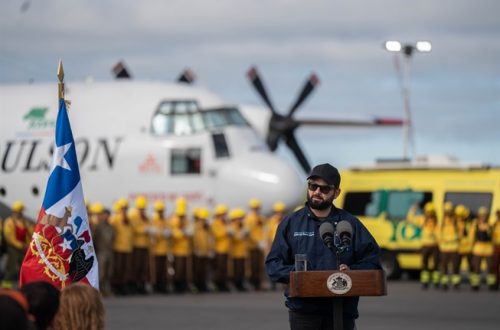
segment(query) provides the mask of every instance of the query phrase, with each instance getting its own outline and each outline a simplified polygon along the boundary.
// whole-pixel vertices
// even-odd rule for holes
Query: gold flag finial
[[[64,71],[63,67],[62,60],[60,60],[58,65],[57,74],[59,81],[58,85],[59,95],[59,99],[64,99]]]

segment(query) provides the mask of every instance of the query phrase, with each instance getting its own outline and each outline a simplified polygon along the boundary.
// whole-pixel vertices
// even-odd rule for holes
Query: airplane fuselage
[[[169,203],[183,195],[193,204],[212,207],[217,203],[225,203],[232,207],[245,207],[250,198],[255,197],[262,199],[264,211],[268,212],[275,201],[281,200],[293,208],[304,198],[303,183],[295,168],[268,150],[261,135],[241,115],[237,107],[230,107],[223,100],[203,89],[175,84],[126,81],[117,81],[106,83],[76,84],[69,83],[66,98],[70,100],[69,115],[75,141],[84,193],[90,202],[99,201],[109,207],[120,197],[132,198],[144,194],[152,200],[161,199]],[[43,198],[48,175],[51,169],[55,122],[57,114],[57,84],[0,86],[1,112],[0,149],[0,204],[9,205],[16,200],[25,201],[27,215],[35,218]]]

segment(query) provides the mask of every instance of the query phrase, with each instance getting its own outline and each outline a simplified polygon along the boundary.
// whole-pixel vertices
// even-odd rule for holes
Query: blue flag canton
[[[53,169],[49,176],[45,195],[42,207],[46,210],[63,198],[73,190],[80,181],[79,169],[75,146],[65,102],[62,98],[59,104],[59,109],[56,122],[55,137],[55,148],[54,153],[61,152],[61,161],[64,165],[58,164],[53,164]]]

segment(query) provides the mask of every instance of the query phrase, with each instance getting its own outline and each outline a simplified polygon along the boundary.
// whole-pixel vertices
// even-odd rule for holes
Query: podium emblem
[[[327,280],[327,287],[332,293],[341,295],[347,293],[352,287],[352,282],[351,277],[346,274],[341,272],[337,272],[330,275]]]

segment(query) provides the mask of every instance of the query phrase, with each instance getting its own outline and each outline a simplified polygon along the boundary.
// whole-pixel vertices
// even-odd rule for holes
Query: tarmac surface
[[[245,330],[249,329],[270,330],[289,329],[287,311],[284,305],[284,297],[280,290],[268,292],[189,294],[179,295],[172,294],[124,297],[113,297],[105,298],[106,318],[106,329],[126,330],[131,329],[170,329],[183,330],[200,329],[207,330],[224,329]],[[484,289],[478,292],[473,292],[465,285],[460,291],[422,290],[418,282],[404,281],[388,282],[388,296],[380,297],[362,297],[359,306],[360,317],[356,323],[358,329],[386,330],[397,329],[451,329],[455,330],[470,329],[500,329],[500,292],[491,292]]]

